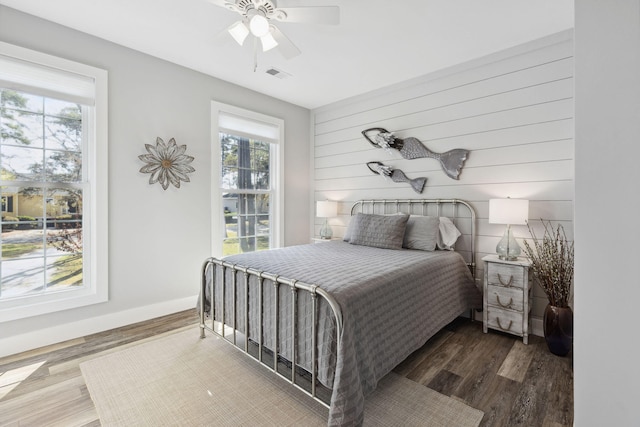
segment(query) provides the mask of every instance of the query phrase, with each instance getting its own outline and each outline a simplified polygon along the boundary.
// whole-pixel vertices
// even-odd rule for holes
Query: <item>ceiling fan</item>
[[[261,44],[263,53],[277,47],[280,52],[287,59],[293,58],[302,52],[274,25],[273,21],[299,23],[330,24],[338,24],[340,19],[339,6],[287,6],[287,0],[208,0],[209,2],[240,14],[243,18],[229,26],[227,30],[237,43],[242,46],[250,34],[254,36],[254,60],[257,55],[257,39]],[[256,63],[254,61],[254,72]]]

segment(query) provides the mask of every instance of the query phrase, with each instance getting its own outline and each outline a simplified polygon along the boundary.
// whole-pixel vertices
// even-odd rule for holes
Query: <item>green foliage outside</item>
[[[15,258],[24,255],[28,254],[38,249],[42,249],[42,244],[30,243],[12,243],[8,244],[3,244],[2,249],[2,259]]]
[[[2,231],[6,231],[15,230],[18,228],[19,219],[15,217],[11,216],[5,216],[3,217],[2,218]]]
[[[227,230],[227,234],[228,238],[224,239],[223,244],[223,256],[233,255],[243,253],[241,249],[240,241],[237,237],[237,232],[229,230]],[[265,250],[269,249],[269,240],[267,236],[257,236],[257,246],[256,251]]]
[[[82,285],[82,254],[76,254],[74,255],[66,255],[61,257],[52,264],[55,268],[54,272],[50,278],[48,286],[77,286]]]

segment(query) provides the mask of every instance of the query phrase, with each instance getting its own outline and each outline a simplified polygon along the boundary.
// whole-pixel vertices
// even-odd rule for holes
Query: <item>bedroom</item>
[[[211,99],[234,105],[241,98],[245,107],[286,119],[287,141],[308,141],[311,127],[309,110],[160,61],[2,6],[0,10],[0,40],[85,62],[107,64],[110,71],[109,122],[119,124],[109,127],[110,150],[109,205],[109,303],[4,323],[0,331],[3,352],[14,353],[28,340],[41,344],[54,335],[58,341],[94,332],[103,324],[119,326],[194,306],[193,286],[197,286],[200,263],[210,252],[208,239],[202,239],[210,230],[209,190],[202,181],[208,167],[209,115]],[[629,426],[637,393],[630,385],[629,375],[637,376],[630,339],[614,325],[631,323],[631,304],[638,291],[632,285],[631,270],[637,249],[625,225],[630,223],[637,196],[626,189],[631,183],[638,182],[632,142],[637,140],[638,58],[628,53],[638,51],[638,2],[625,2],[602,11],[596,2],[577,2],[575,20],[576,129],[575,164],[574,194],[569,181],[566,200],[574,200],[576,235],[581,231],[585,237],[577,240],[577,279],[586,284],[576,290],[576,305],[584,305],[576,314],[576,425],[588,425],[598,419]],[[309,164],[294,160],[312,158],[310,146],[287,145],[287,201],[284,212],[288,219],[283,242],[288,245],[307,241],[313,223],[318,229],[321,221],[313,217],[313,201],[326,191],[319,184],[295,185],[308,182]],[[175,138],[195,156],[193,182],[171,192],[148,186],[138,171],[141,165],[137,157],[156,137]],[[625,156],[613,150],[609,129],[616,129],[620,147],[630,147]],[[602,252],[600,242],[610,240],[612,236],[623,236],[613,252]],[[358,173],[374,185],[392,192],[401,186],[378,183],[379,177]],[[618,220],[602,228],[602,220],[613,212]],[[616,199],[611,206],[599,199],[603,193]],[[571,177],[570,160],[558,172]],[[157,272],[156,265],[171,265],[177,267]],[[595,58],[607,58],[606,66],[598,66]],[[562,218],[572,219],[571,203]],[[612,294],[616,303],[602,307],[601,302],[610,300]],[[367,143],[361,138],[352,141],[361,148]],[[342,217],[333,220],[337,233]],[[428,176],[435,181],[441,179],[434,171]],[[470,168],[466,171],[472,178],[477,171]],[[603,265],[615,266],[615,270],[603,270]],[[187,109],[196,102],[200,109]],[[498,231],[487,241],[498,239]],[[66,46],[76,47],[72,55]],[[145,85],[139,82],[151,74]],[[99,50],[100,60],[92,60]],[[616,408],[615,413],[602,408]]]

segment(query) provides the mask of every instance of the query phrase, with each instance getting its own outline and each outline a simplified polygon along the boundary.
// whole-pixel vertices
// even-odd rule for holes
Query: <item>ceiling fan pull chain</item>
[[[258,51],[257,47],[258,39],[256,38],[254,38],[254,45],[253,49],[254,53],[254,70],[253,68],[254,73],[256,72],[257,68],[257,55]]]

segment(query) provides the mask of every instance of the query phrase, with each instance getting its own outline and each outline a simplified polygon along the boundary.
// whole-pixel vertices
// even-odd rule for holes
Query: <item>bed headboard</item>
[[[400,212],[416,215],[433,216],[445,216],[451,219],[462,234],[458,239],[455,245],[455,250],[463,256],[469,267],[474,278],[476,269],[475,256],[476,222],[476,214],[474,209],[468,202],[458,199],[407,199],[403,200],[393,199],[378,199],[374,200],[358,200],[351,206],[351,216],[357,213],[382,214],[392,214]]]

